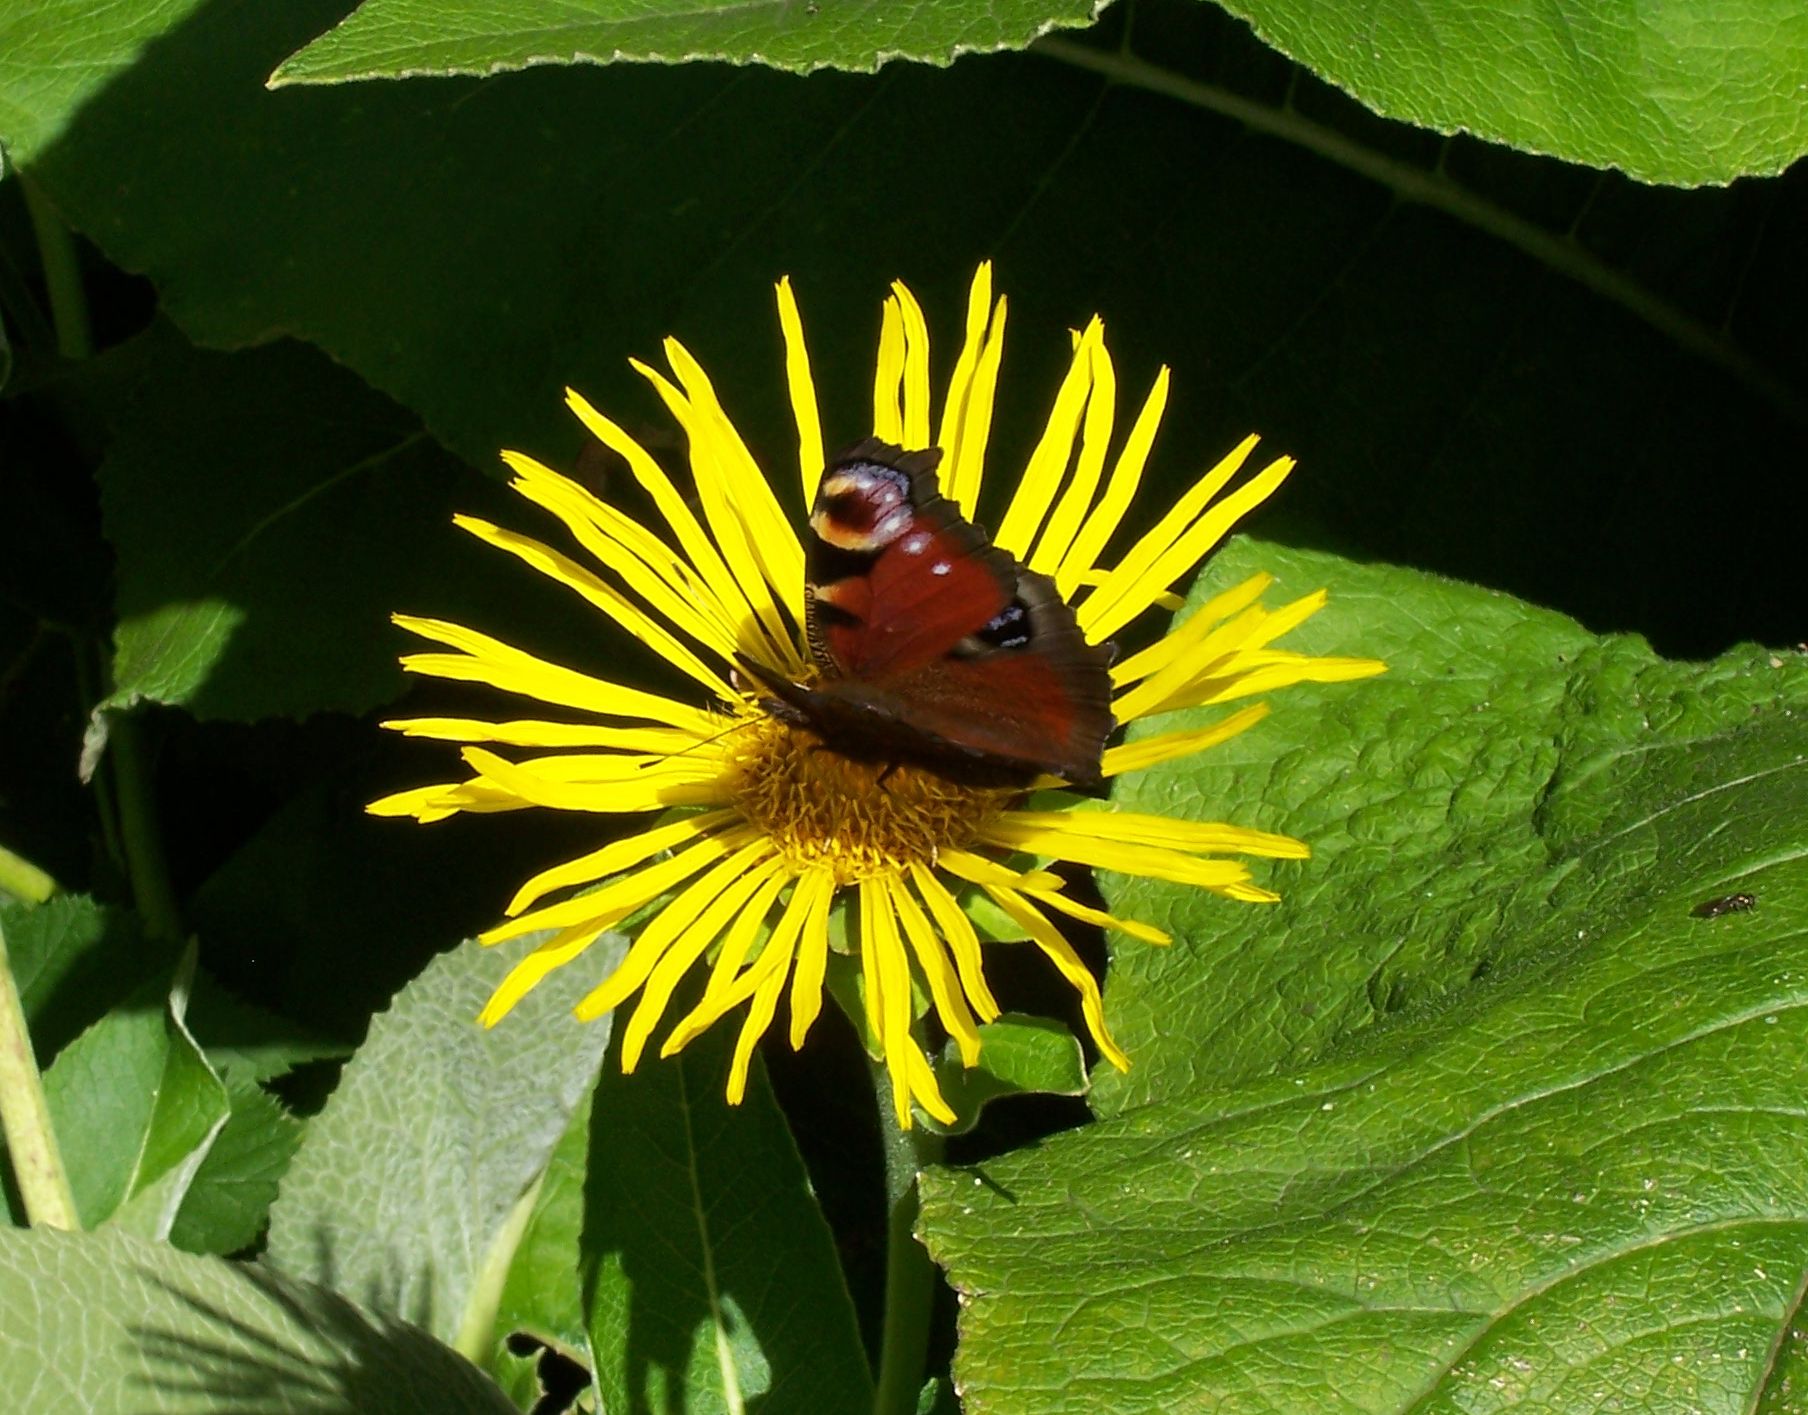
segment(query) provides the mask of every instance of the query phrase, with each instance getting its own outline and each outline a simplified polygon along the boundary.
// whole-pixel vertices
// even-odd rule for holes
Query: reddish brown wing
[[[811,520],[809,630],[825,678],[810,686],[787,682],[749,662],[743,665],[775,692],[780,715],[815,728],[831,747],[862,760],[915,762],[975,784],[1019,784],[1047,771],[1086,785],[1098,781],[1103,743],[1114,725],[1110,709],[1109,650],[1088,645],[1051,580],[1021,567],[938,493],[934,473],[940,452],[910,453],[871,439],[842,454],[825,473]]]

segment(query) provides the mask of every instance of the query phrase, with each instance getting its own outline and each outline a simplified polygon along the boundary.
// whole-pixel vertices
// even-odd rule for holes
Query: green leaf
[[[144,942],[133,915],[83,895],[60,895],[36,906],[13,902],[0,903],[0,925],[40,1066],[47,1065],[73,1037],[100,1018],[104,1012],[172,961]]]
[[[1808,11],[1793,0],[1701,0],[1621,11],[1575,0],[1546,5],[1526,0],[1384,0],[1358,7],[1327,6],[1307,0],[1223,0],[1226,8],[1248,20],[1261,37],[1384,115],[1447,133],[1463,132],[1571,161],[1621,169],[1640,180],[1690,185],[1779,173],[1808,149]]]
[[[397,695],[402,680],[395,659],[401,639],[379,629],[392,609],[454,575],[455,538],[447,534],[448,462],[434,450],[414,420],[311,348],[287,342],[236,356],[192,351],[169,358],[142,386],[100,472],[106,528],[119,560],[113,692],[99,707],[102,712],[146,700],[183,705],[198,716],[242,720],[321,709],[362,710]]]
[[[182,991],[172,995],[166,985],[147,985],[65,1047],[44,1076],[46,1098],[83,1227],[112,1222],[157,1240],[167,1236],[187,1189],[229,1114],[226,1091],[181,1019]]]
[[[152,0],[107,13],[104,23],[97,20],[95,8],[83,0],[12,0],[0,13],[0,150],[12,164],[27,163],[58,136],[80,107],[135,61],[145,45],[178,24],[199,5],[199,0]]]
[[[118,1232],[73,1234],[37,1230],[0,1233],[0,1381],[21,1411],[80,1411],[95,1415],[241,1415],[280,1410],[301,1415],[405,1415],[430,1409],[437,1415],[506,1415],[514,1409],[482,1375],[452,1351],[403,1323],[372,1318],[326,1290],[254,1267],[189,1255]]]
[[[1135,35],[1168,63],[1156,93],[1034,54],[972,57],[945,70],[897,64],[874,76],[695,66],[544,67],[496,78],[268,91],[263,82],[285,55],[341,17],[331,2],[209,7],[98,96],[33,172],[67,218],[117,263],[154,280],[169,316],[199,342],[237,347],[282,331],[311,341],[420,416],[435,437],[480,468],[508,445],[572,468],[582,441],[560,398],[569,383],[634,432],[670,439],[670,417],[626,361],[677,334],[701,361],[752,450],[790,495],[794,444],[771,282],[794,275],[830,445],[869,431],[877,302],[892,277],[906,277],[925,306],[945,374],[974,264],[990,254],[1011,304],[992,494],[1030,454],[1069,353],[1064,330],[1104,313],[1125,405],[1141,399],[1158,363],[1173,366],[1173,394],[1136,515],[1257,427],[1303,466],[1265,516],[1292,539],[1457,574],[1608,626],[1640,625],[1690,653],[1714,653],[1739,634],[1798,638],[1797,528],[1808,516],[1808,481],[1774,475],[1808,457],[1797,259],[1808,211],[1787,185],[1675,194],[1458,142],[1430,174],[1437,144],[1319,93],[1311,108],[1349,147],[1326,154],[1225,119],[1185,86],[1234,77],[1257,112],[1283,118],[1288,69],[1218,10],[1169,2],[1139,5]],[[1677,516],[1667,510],[1703,466],[1714,466],[1721,515]],[[407,606],[452,618],[436,597]]]
[[[729,1108],[723,1095],[732,1031],[719,1025],[671,1060],[647,1060],[632,1077],[608,1071],[599,1090],[592,1127],[584,1253],[592,1269],[587,1285],[595,1380],[603,1409],[678,1409],[699,1414],[743,1409],[855,1411],[871,1406],[871,1381],[832,1242],[784,1120],[756,1063],[743,1105]]]
[[[1116,946],[1105,1000],[1136,1064],[1096,1092],[1112,1119],[968,1174],[943,1171],[925,1181],[923,1232],[965,1300],[958,1373],[969,1414],[1020,1409],[1027,1390],[1044,1410],[1595,1409],[1614,1399],[1646,1412],[1750,1409],[1795,1313],[1808,1256],[1808,1130],[1797,1101],[1808,1081],[1808,884],[1798,864],[1808,842],[1808,658],[1747,648],[1706,664],[1666,663],[1633,638],[1594,639],[1553,614],[1423,575],[1242,542],[1212,569],[1215,588],[1266,565],[1289,592],[1330,584],[1332,601],[1288,646],[1385,656],[1386,678],[1279,694],[1273,716],[1223,748],[1127,783],[1121,804],[1288,831],[1314,844],[1313,860],[1258,870],[1287,897],[1275,908],[1229,905],[1190,890],[1105,879],[1114,911],[1173,927],[1171,949]],[[1700,919],[1694,906],[1738,890],[1757,897],[1753,910]]]
[[[501,1295],[496,1323],[497,1359],[509,1334],[524,1333],[558,1349],[580,1364],[588,1364],[587,1336],[579,1277],[580,1241],[584,1211],[584,1184],[590,1140],[591,1097],[587,1095],[572,1115],[565,1133],[549,1158]]]
[[[1002,1096],[1029,1093],[1082,1095],[1088,1086],[1080,1044],[1065,1024],[1043,1018],[1008,1013],[979,1027],[983,1049],[976,1067],[963,1067],[957,1046],[949,1040],[936,1063],[936,1077],[943,1097],[959,1118],[953,1126],[943,1127],[929,1120],[930,1127],[946,1133],[964,1133],[975,1124],[985,1103]]]
[[[226,1083],[231,1112],[201,1163],[181,1203],[169,1235],[169,1242],[189,1252],[229,1254],[251,1247],[263,1229],[280,1182],[300,1142],[304,1127],[256,1082],[243,1076],[228,1076]]]
[[[537,64],[721,61],[762,64],[803,73],[826,67],[872,71],[890,60],[905,59],[945,65],[963,54],[1018,48],[1056,28],[1087,26],[1103,6],[1100,0],[999,0],[919,0],[907,5],[879,6],[864,0],[818,0],[805,4],[775,4],[768,0],[662,0],[629,6],[617,0],[590,0],[564,5],[538,0],[499,10],[475,0],[430,4],[417,0],[366,0],[353,15],[278,67],[271,84],[457,74],[487,75]]]
[[[476,1015],[514,959],[539,937],[494,950],[468,943],[438,958],[377,1017],[327,1107],[311,1122],[271,1214],[267,1260],[281,1270],[325,1282],[377,1311],[402,1317],[472,1352],[489,1349],[494,1304],[521,1235],[521,1202],[544,1168],[599,1068],[611,1021],[580,1024],[569,1011],[619,957],[620,939],[608,936],[546,979],[493,1030],[479,1027]]]

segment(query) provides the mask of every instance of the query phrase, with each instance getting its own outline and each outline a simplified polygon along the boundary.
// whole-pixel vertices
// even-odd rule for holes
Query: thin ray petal
[[[1028,899],[1009,890],[988,889],[988,893],[1054,963],[1066,981],[1080,994],[1084,1019],[1099,1051],[1120,1071],[1129,1069],[1129,1058],[1111,1037],[1104,1015],[1103,1000],[1096,980],[1058,930]]]
[[[911,877],[934,919],[941,936],[953,956],[963,991],[981,1021],[992,1021],[1001,1015],[1001,1010],[984,977],[980,943],[974,926],[960,907],[957,899],[930,870],[914,862],[911,866]]]
[[[522,884],[503,912],[513,918],[555,890],[589,884],[636,867],[660,853],[728,827],[740,818],[735,810],[720,810],[691,816],[614,841],[601,848],[538,873]]]
[[[1115,377],[1109,354],[1101,337],[1091,345],[1091,387],[1083,420],[1080,450],[1075,469],[1044,527],[1028,562],[1030,569],[1052,575],[1061,567],[1086,516],[1100,481],[1114,423],[1116,391]]]
[[[1134,617],[1120,607],[1132,590],[1139,589],[1156,559],[1191,525],[1242,466],[1260,440],[1252,433],[1199,479],[1131,548],[1076,610],[1082,628],[1091,642],[1101,642]]]
[[[919,304],[910,290],[900,281],[894,281],[891,288],[900,306],[905,348],[904,359],[902,416],[903,446],[907,449],[922,449],[930,446],[930,339],[928,327]]]
[[[790,1043],[794,1050],[801,1047],[822,1006],[822,989],[828,950],[828,909],[834,893],[832,879],[825,871],[813,871],[808,877],[811,896],[808,902],[809,913],[801,930],[792,979]],[[800,892],[806,886],[800,881]]]
[[[1102,552],[1118,528],[1139,484],[1166,405],[1169,386],[1169,368],[1161,366],[1110,476],[1103,496],[1079,529],[1055,579],[1064,597],[1070,598],[1080,585],[1089,582]]]
[[[1171,935],[1153,926],[1134,920],[1127,920],[1104,911],[1085,906],[1060,894],[1048,891],[1030,890],[1023,892],[1025,897],[1077,920],[1099,928],[1117,931],[1154,946],[1164,946],[1172,943]]]
[[[949,496],[969,519],[975,514],[983,479],[985,455],[990,435],[997,383],[1002,356],[1008,300],[1002,295],[997,299],[991,324],[966,395],[957,444],[959,463],[946,473],[944,481]]]
[[[700,869],[756,842],[760,837],[754,828],[743,826],[704,836],[674,854],[590,892],[517,916],[478,935],[480,943],[489,946],[544,929],[563,929],[604,919],[608,924],[621,920],[697,873]]]
[[[633,1070],[652,1031],[661,1019],[680,980],[745,908],[756,921],[762,919],[783,882],[783,862],[776,857],[768,857],[723,887],[717,895],[706,902],[693,921],[677,931],[640,988],[640,997],[622,1033],[621,1063],[624,1074]]]
[[[1103,756],[1101,774],[1106,779],[1149,768],[1164,762],[1186,757],[1220,744],[1253,726],[1268,715],[1270,708],[1267,703],[1257,703],[1230,715],[1207,727],[1177,730],[1143,738],[1107,749]]]
[[[903,928],[903,934],[917,960],[920,972],[928,984],[938,1017],[959,1048],[964,1066],[971,1067],[978,1063],[981,1043],[975,1020],[967,1005],[958,976],[946,952],[932,930],[928,920],[901,878],[891,878],[886,881],[892,907]]]
[[[455,516],[454,523],[485,543],[515,556],[543,575],[578,593],[590,604],[683,673],[697,681],[718,699],[728,700],[736,696],[725,680],[672,634],[628,598],[576,563],[531,538],[501,529],[476,517]]]
[[[788,390],[799,439],[798,459],[802,492],[802,504],[806,509],[812,505],[826,460],[815,388],[800,314],[788,275],[778,282],[777,293],[779,313],[786,354],[786,373]]]
[[[615,971],[578,1003],[573,1014],[583,1021],[593,1020],[614,1009],[644,983],[664,953],[704,910],[737,880],[762,865],[771,856],[771,842],[756,838],[682,889],[642,930]]]
[[[706,736],[713,730],[714,719],[702,709],[555,665],[476,631],[447,622],[396,613],[392,619],[399,627],[457,650],[456,654],[413,654],[403,657],[403,666],[410,671],[465,681],[481,681],[503,690],[602,715],[645,718]]]
[[[1072,457],[1074,442],[1092,385],[1092,346],[1102,335],[1102,323],[1095,316],[1082,334],[1043,431],[995,537],[996,544],[1021,559],[1026,558],[1032,539],[1044,520]]]
[[[988,260],[979,266],[971,283],[966,312],[964,338],[948,386],[935,445],[943,450],[944,458],[939,469],[939,482],[943,494],[958,502],[960,478],[958,470],[963,453],[962,438],[962,421],[984,341],[991,300],[991,264]]]
[[[873,385],[874,408],[873,419],[874,437],[901,446],[904,438],[901,387],[904,372],[905,348],[902,313],[895,298],[889,298],[883,303],[881,331]]]

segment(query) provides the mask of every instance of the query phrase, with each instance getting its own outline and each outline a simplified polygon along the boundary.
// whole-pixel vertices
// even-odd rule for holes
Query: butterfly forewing
[[[934,474],[939,451],[909,452],[870,439],[837,458],[825,473],[810,520],[808,628],[822,678],[812,685],[792,683],[749,661],[743,665],[775,693],[778,715],[815,728],[829,747],[862,760],[916,763],[975,784],[1021,784],[1046,771],[1080,783],[1097,782],[1104,741],[1111,731],[1109,649],[1088,645],[1052,581],[1021,566],[939,494]]]

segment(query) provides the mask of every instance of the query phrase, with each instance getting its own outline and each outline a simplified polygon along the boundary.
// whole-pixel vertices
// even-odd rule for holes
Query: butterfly
[[[1046,772],[1086,789],[1100,784],[1103,744],[1115,725],[1110,703],[1112,647],[1089,645],[1053,581],[997,547],[940,492],[935,474],[941,450],[908,451],[870,438],[835,458],[823,474],[809,521],[806,627],[818,678],[800,683],[740,654],[736,662],[772,695],[761,704],[774,718],[816,732],[826,748],[857,761],[921,766],[967,786],[1024,786]]]

